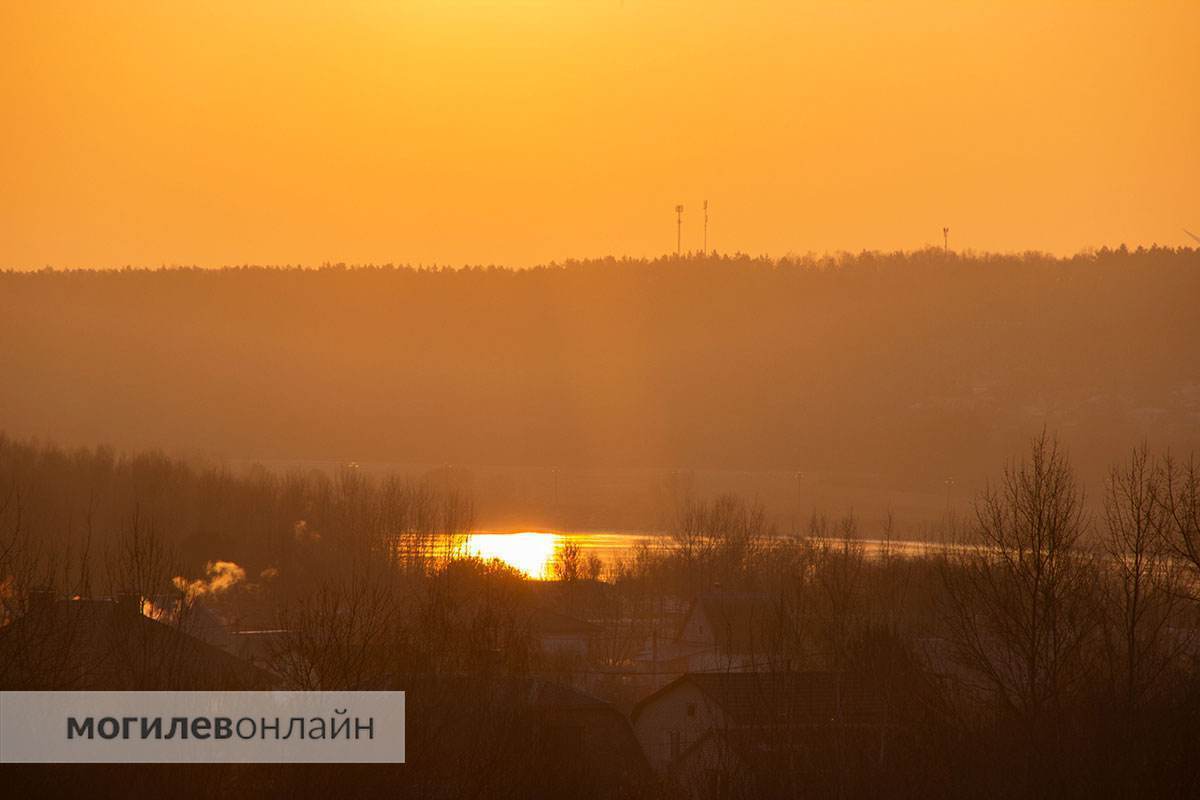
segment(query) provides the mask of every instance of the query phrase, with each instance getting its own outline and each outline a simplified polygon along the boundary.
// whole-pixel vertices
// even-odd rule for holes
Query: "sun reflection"
[[[559,534],[539,532],[521,532],[517,533],[483,533],[473,534],[468,537],[464,548],[467,554],[487,560],[497,559],[534,579],[545,579],[551,577],[555,554],[562,538]]]

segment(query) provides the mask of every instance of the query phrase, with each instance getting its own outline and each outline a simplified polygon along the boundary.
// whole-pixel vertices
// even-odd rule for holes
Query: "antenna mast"
[[[704,199],[703,206],[704,213],[703,238],[703,246],[704,252],[706,255],[708,251],[707,244],[708,209],[708,201]]]
[[[682,215],[684,208],[682,204],[675,205],[675,211],[677,215],[677,248],[676,252],[677,258],[681,253],[681,237]]]
[[[944,245],[944,253],[948,255],[948,236],[950,228],[948,227],[943,227]]]

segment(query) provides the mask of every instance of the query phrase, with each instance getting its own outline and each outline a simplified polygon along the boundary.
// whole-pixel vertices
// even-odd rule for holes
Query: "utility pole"
[[[943,227],[944,243],[944,253],[948,256],[948,241],[949,227]]]
[[[682,215],[684,208],[682,204],[675,205],[675,211],[677,215],[677,247],[676,252],[677,258],[681,253],[681,237]]]
[[[707,254],[708,251],[707,244],[708,208],[708,201],[704,199],[703,206],[704,213],[703,244],[704,253]]]

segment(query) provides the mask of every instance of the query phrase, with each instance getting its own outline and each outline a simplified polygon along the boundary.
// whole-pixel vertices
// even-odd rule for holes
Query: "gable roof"
[[[761,647],[765,623],[769,619],[770,607],[769,596],[764,593],[742,592],[706,592],[696,596],[680,624],[676,638],[681,642],[689,620],[697,613],[701,613],[712,628],[714,642],[721,651],[736,653],[748,653]]]
[[[476,757],[478,748],[486,748],[511,771],[529,771],[554,784],[554,789],[516,791],[519,796],[569,797],[582,791],[586,796],[613,797],[641,797],[643,793],[633,789],[649,779],[649,767],[626,716],[609,703],[567,685],[529,676],[441,672],[396,677],[396,687],[409,691],[409,717],[423,721],[410,735],[409,753],[413,763],[457,765]],[[439,777],[439,785],[451,785],[456,776]]]
[[[187,602],[181,594],[171,594],[145,598],[144,602],[150,602],[150,612],[142,611],[146,616],[180,630],[188,635],[219,648],[229,651],[234,642],[231,632],[220,617],[209,605],[198,597]]]
[[[600,633],[602,629],[598,626],[588,621],[542,607],[535,607],[531,614],[530,624],[534,633],[541,636],[581,636],[594,635]]]
[[[529,678],[519,682],[524,686],[529,704],[536,708],[566,710],[578,710],[587,709],[607,711],[611,709],[617,713],[611,704],[587,693],[566,685],[537,678]]]
[[[97,599],[93,600],[47,600],[0,630],[0,686],[11,688],[142,690],[190,689],[201,690],[268,688],[271,677],[247,662],[187,634],[177,628],[142,615],[139,604]]]
[[[883,698],[865,678],[842,673],[809,671],[805,672],[746,672],[690,673],[684,675],[638,702],[631,715],[634,721],[646,707],[681,685],[688,684],[695,687],[724,712],[732,724],[739,726],[809,726],[826,724],[877,725],[887,722],[887,709]]]

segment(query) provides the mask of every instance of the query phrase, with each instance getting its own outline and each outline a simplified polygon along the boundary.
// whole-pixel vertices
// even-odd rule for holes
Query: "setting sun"
[[[531,578],[545,579],[551,576],[554,557],[562,538],[559,534],[540,532],[522,532],[518,533],[480,533],[469,536],[464,549],[468,555],[476,556],[485,560],[498,560],[520,571]]]

